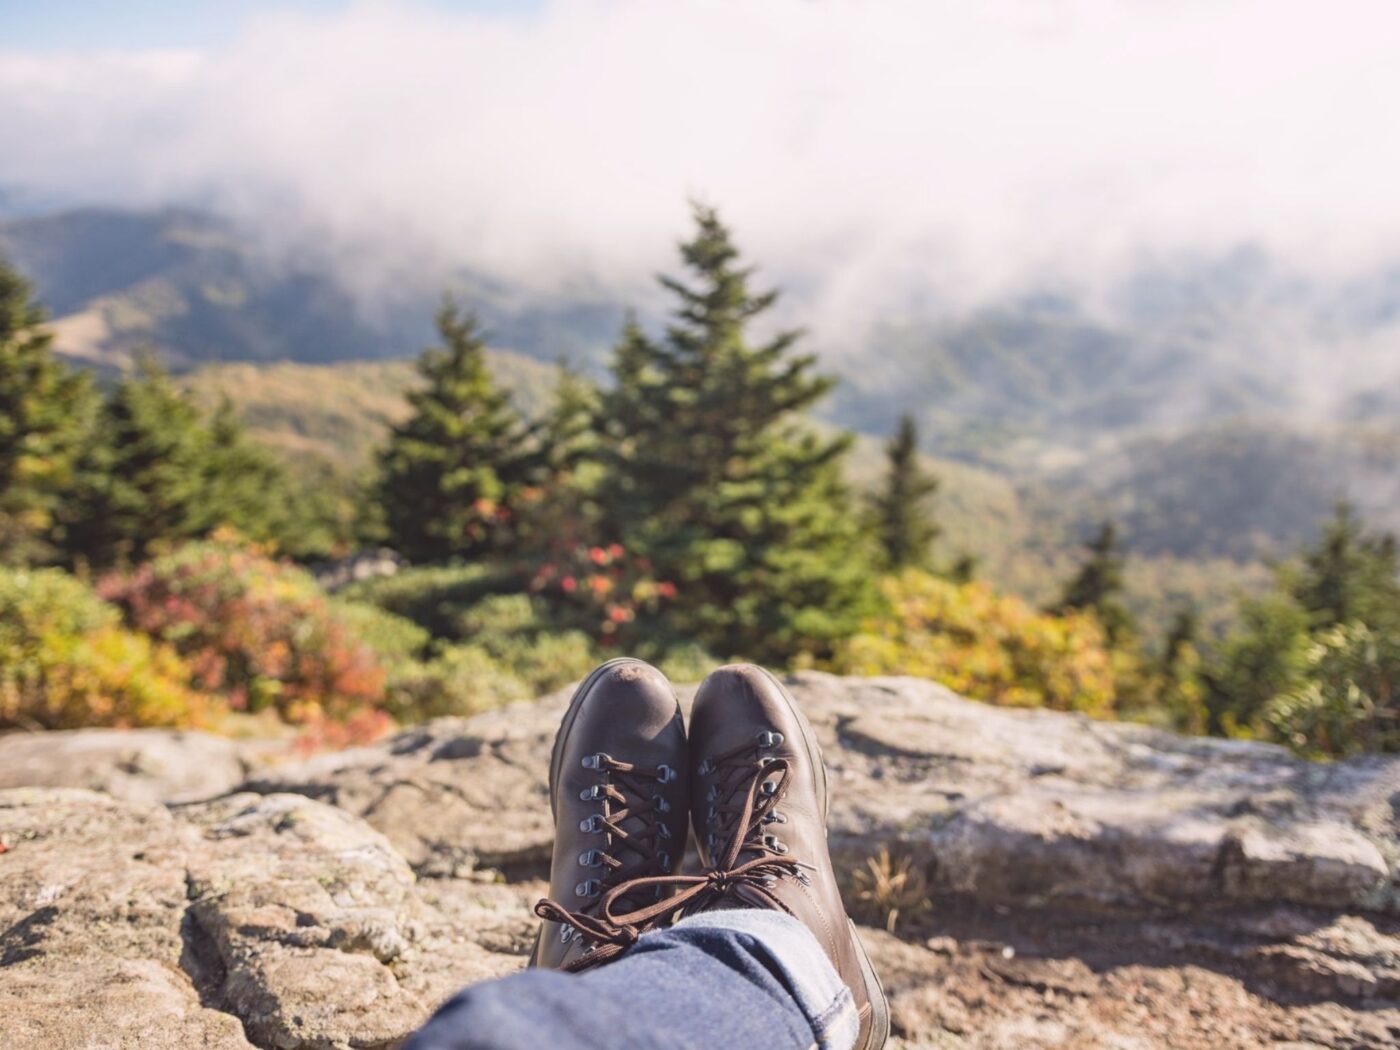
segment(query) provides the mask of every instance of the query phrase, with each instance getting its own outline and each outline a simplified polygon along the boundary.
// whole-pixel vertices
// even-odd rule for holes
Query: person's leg
[[[780,911],[718,910],[686,918],[668,929],[647,933],[619,960],[578,975],[536,969],[468,988],[446,1004],[403,1050],[580,1050],[665,1047],[669,1050],[762,1047],[766,1050],[851,1050],[859,1023],[853,997],[806,926]]]

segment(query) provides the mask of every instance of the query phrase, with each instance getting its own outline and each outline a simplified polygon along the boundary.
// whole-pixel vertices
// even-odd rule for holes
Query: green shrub
[[[385,665],[390,667],[417,659],[427,650],[431,641],[430,633],[412,621],[369,604],[338,599],[332,600],[329,607],[332,615],[343,623],[354,637],[370,647]]]
[[[673,683],[698,683],[717,667],[721,662],[697,644],[686,643],[673,646],[654,655],[653,661],[661,672]]]
[[[1274,698],[1265,708],[1264,719],[1275,736],[1301,753],[1313,756],[1336,756],[1400,750],[1400,638],[1376,632],[1362,623],[1340,624],[1318,634],[1305,656],[1305,683]]]
[[[471,624],[462,622],[463,613],[484,599],[518,590],[518,581],[504,571],[479,565],[451,565],[408,569],[393,576],[361,581],[340,592],[340,598],[351,602],[371,605],[412,621],[429,632],[435,638],[460,640],[471,631]]]
[[[519,591],[520,581],[501,571],[461,565],[410,569],[392,577],[360,582],[340,593],[354,616],[373,622],[366,608],[373,605],[389,620],[374,631],[399,641],[397,645],[374,644],[388,670],[387,710],[399,721],[410,722],[445,715],[465,715],[517,700],[537,698],[584,678],[593,667],[620,650],[606,635],[597,642],[579,624],[597,625],[603,605],[562,606],[543,592],[536,577],[530,594]],[[678,680],[697,681],[714,666],[714,660],[694,645],[672,645],[660,633],[654,641],[637,640],[626,649],[655,662]],[[435,654],[426,661],[409,660],[423,636],[412,631],[429,632],[441,641]],[[585,547],[582,555],[601,580],[606,566]],[[591,596],[600,590],[590,575],[581,577]],[[563,579],[557,572],[548,577],[556,583]],[[405,630],[405,619],[418,626]]]
[[[173,651],[120,627],[119,612],[102,601],[86,584],[58,570],[24,571],[0,569],[0,726],[54,729],[90,726],[147,726],[198,725],[217,715],[220,705],[189,687],[190,671]]]
[[[387,691],[389,712],[399,721],[412,722],[448,715],[465,716],[535,695],[528,685],[501,665],[481,647],[473,645],[449,646],[431,661],[403,667],[392,677]]]
[[[1271,700],[1299,688],[1305,679],[1308,645],[1308,613],[1287,593],[1276,592],[1242,603],[1239,623],[1211,654],[1204,671],[1210,731],[1235,736],[1253,736],[1265,728],[1260,722]]]
[[[532,637],[500,635],[487,637],[475,643],[511,674],[525,683],[533,696],[540,696],[582,679],[603,659],[585,635],[576,630],[556,634],[541,632]]]

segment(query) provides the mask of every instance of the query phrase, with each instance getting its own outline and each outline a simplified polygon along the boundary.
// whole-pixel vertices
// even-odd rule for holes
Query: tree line
[[[1123,600],[1124,556],[1117,530],[1108,522],[1090,540],[1080,567],[1038,621],[1008,606],[987,606],[1016,629],[986,627],[996,638],[967,637],[965,649],[932,654],[927,638],[981,630],[964,615],[985,593],[959,589],[974,573],[972,561],[935,562],[937,480],[920,465],[916,427],[905,416],[886,446],[886,469],[873,493],[861,499],[844,480],[850,435],[816,430],[806,416],[834,385],[793,331],[753,335],[778,293],[759,289],[715,210],[697,205],[693,236],[680,247],[682,273],[659,278],[673,306],[659,333],[628,318],[608,362],[609,381],[599,386],[563,369],[548,409],[533,419],[522,415],[489,374],[483,333],[471,312],[447,300],[436,318],[441,344],[422,353],[406,419],[391,429],[358,493],[356,539],[383,540],[416,565],[486,564],[545,608],[551,626],[639,652],[693,643],[714,656],[831,665],[842,644],[864,631],[868,665],[844,653],[844,665],[966,674],[973,684],[983,642],[1032,670],[1008,672],[1008,696],[1060,696],[1046,684],[1058,660],[1085,683],[1103,651],[1111,681],[1093,705],[1199,732],[1271,736],[1319,754],[1400,747],[1394,688],[1400,673],[1400,557],[1394,536],[1369,532],[1344,506],[1301,557],[1281,565],[1271,594],[1241,603],[1238,625],[1223,639],[1203,638],[1194,610],[1182,607],[1160,645],[1142,637]],[[56,357],[41,312],[18,274],[0,265],[0,563],[95,569],[140,562],[161,545],[206,535],[223,524],[296,557],[324,549],[339,527],[333,491],[292,479],[280,461],[247,437],[227,402],[203,414],[148,355],[106,391]]]
[[[568,560],[605,550],[666,599],[666,631],[722,653],[785,661],[801,653],[824,655],[871,610],[871,571],[927,563],[936,532],[927,502],[937,485],[917,464],[917,435],[907,418],[891,445],[887,483],[867,506],[853,496],[842,475],[849,435],[821,436],[803,417],[833,386],[790,330],[755,342],[751,325],[776,302],[777,292],[756,290],[729,232],[712,208],[695,206],[695,234],[680,248],[683,276],[659,278],[675,304],[667,327],[654,335],[629,319],[609,360],[610,383],[602,389],[564,370],[549,409],[539,419],[525,420],[488,372],[482,333],[472,313],[448,301],[436,317],[441,344],[421,355],[407,418],[392,429],[363,488],[365,535],[380,536],[413,563],[488,562],[511,566],[567,604]],[[0,560],[101,568],[141,560],[156,545],[206,534],[221,524],[298,556],[325,539],[328,495],[295,484],[275,457],[248,439],[227,402],[204,416],[148,354],[106,391],[56,357],[40,311],[17,273],[2,269],[0,287]],[[607,610],[619,639],[664,629],[622,603]]]

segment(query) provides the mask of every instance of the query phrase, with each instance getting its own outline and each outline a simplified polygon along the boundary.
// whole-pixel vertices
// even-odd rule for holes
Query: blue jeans
[[[466,988],[443,1006],[406,1045],[403,1050],[606,1050],[629,1047],[689,1050],[760,1047],[770,1050],[851,1050],[859,1023],[852,996],[807,928],[785,913],[763,910],[720,910],[687,917],[668,929],[646,933],[622,958],[579,975],[536,969]]]

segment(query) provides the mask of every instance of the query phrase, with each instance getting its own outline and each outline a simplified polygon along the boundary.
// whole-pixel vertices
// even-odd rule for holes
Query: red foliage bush
[[[186,544],[127,573],[110,575],[99,582],[100,595],[119,606],[132,627],[170,645],[185,659],[199,688],[224,695],[233,709],[253,711],[274,708],[283,719],[296,724],[351,723],[382,702],[386,673],[374,651],[356,638],[309,575],[227,535],[207,541]]]

